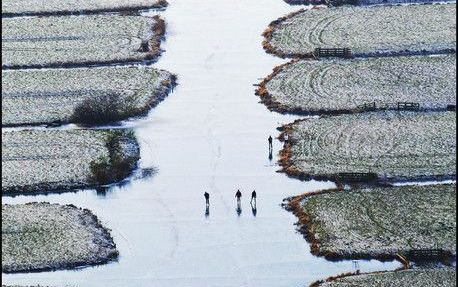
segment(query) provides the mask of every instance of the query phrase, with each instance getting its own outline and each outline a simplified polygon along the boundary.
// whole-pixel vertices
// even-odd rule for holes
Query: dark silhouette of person
[[[210,202],[209,204],[209,200],[210,196],[208,192],[205,192],[204,195],[206,202],[206,206],[209,206]]]
[[[242,194],[240,190],[237,190],[236,194],[235,195],[236,199],[237,197],[237,206],[236,211],[238,216],[240,216],[242,212],[241,205],[241,200]]]
[[[256,206],[256,202],[257,194],[255,190],[252,192],[251,200],[250,203],[253,204],[253,201]]]
[[[269,151],[272,151],[273,147],[273,140],[272,136],[269,136],[268,140],[269,146]]]
[[[240,201],[241,201],[242,194],[240,190],[237,190],[235,197],[237,198],[237,202],[239,206],[240,205]]]

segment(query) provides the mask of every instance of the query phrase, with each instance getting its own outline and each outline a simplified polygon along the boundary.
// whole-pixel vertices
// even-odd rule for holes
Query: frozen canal
[[[349,261],[334,263],[311,255],[309,245],[295,230],[296,217],[279,207],[283,198],[319,189],[334,187],[332,183],[313,182],[305,183],[277,173],[277,154],[282,144],[274,141],[274,159],[269,161],[267,136],[278,136],[277,127],[290,122],[296,118],[269,112],[254,94],[254,86],[277,65],[285,61],[266,54],[261,45],[263,31],[271,21],[299,8],[289,6],[281,0],[172,0],[168,9],[161,13],[168,23],[167,39],[163,46],[166,51],[155,66],[166,69],[178,75],[179,87],[145,119],[126,123],[135,127],[141,146],[141,167],[156,167],[159,173],[148,179],[134,180],[126,186],[111,189],[104,193],[88,190],[58,195],[13,198],[3,197],[3,203],[16,203],[38,201],[73,204],[91,209],[112,231],[120,253],[119,261],[103,266],[71,271],[3,275],[2,284],[36,284],[56,286],[110,287],[195,287],[214,286],[281,287],[306,286],[315,280],[360,268],[364,271],[391,269],[398,267],[398,263],[382,263],[375,261]],[[234,193],[238,188],[243,192],[242,213],[237,215]],[[249,204],[249,196],[254,188],[258,194],[257,209],[254,213]],[[204,191],[211,194],[210,214],[205,216]]]

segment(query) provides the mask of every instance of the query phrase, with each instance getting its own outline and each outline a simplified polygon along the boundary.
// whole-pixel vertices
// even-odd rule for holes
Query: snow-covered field
[[[377,107],[398,102],[410,102],[419,103],[422,109],[444,109],[449,105],[456,105],[456,55],[431,56],[388,57],[347,60],[324,60],[320,61],[304,60],[293,62],[285,66],[278,72],[267,78],[260,88],[264,93],[260,95],[263,101],[270,109],[281,112],[316,113],[325,112],[353,111],[365,104],[375,103]]]
[[[287,145],[283,153],[287,155],[283,163],[285,171],[289,173],[331,178],[340,173],[375,173],[382,180],[424,179],[456,175],[456,112],[448,112],[418,113],[414,112],[376,112],[368,113],[330,116],[299,121],[285,128],[290,137],[291,145]]]
[[[356,56],[426,53],[432,53],[456,50],[456,3],[451,4],[360,7],[347,6],[335,8],[326,8],[306,10],[273,23],[265,34],[267,38],[265,46],[268,51],[283,56],[310,56],[315,48],[350,48]]]
[[[439,268],[435,269],[414,269],[394,272],[390,272],[371,274],[365,274],[341,278],[330,282],[320,284],[315,287],[366,287],[370,286],[385,287],[413,287],[411,286],[420,287],[429,287],[433,286],[440,287],[456,287],[456,272],[455,268]]]
[[[2,125],[19,125],[49,123],[58,121],[64,123],[82,119],[74,118],[75,110],[83,106],[92,104],[99,106],[100,113],[112,106],[111,113],[120,120],[141,115],[157,104],[165,97],[173,82],[173,76],[168,72],[148,67],[132,66],[130,67],[116,67],[28,70],[8,70],[2,72]]]
[[[108,230],[103,227],[95,216],[88,210],[79,209],[74,206],[43,203],[32,203],[20,205],[2,205],[2,272],[25,272],[60,269],[105,263],[118,256],[118,252]]]
[[[394,257],[398,253],[404,254],[412,250],[420,250],[441,249],[456,254],[456,185],[436,185],[434,186],[418,186],[363,188],[358,188],[348,191],[335,191],[303,197],[302,205],[305,213],[310,217],[307,225],[310,235],[317,241],[320,255],[342,258],[368,258],[390,256]]]
[[[91,166],[101,159],[110,161],[113,154],[108,145],[111,139],[115,140],[114,144],[118,144],[123,146],[117,155],[127,162],[139,156],[136,141],[128,130],[117,131],[107,130],[25,130],[21,131],[2,131],[2,193],[15,194],[24,194],[36,192],[64,191],[98,184],[93,180],[94,172]],[[117,170],[112,170],[113,175]]]
[[[55,17],[34,17],[2,18],[2,68],[21,67],[30,67],[110,63],[133,61],[138,61],[155,58],[160,52],[159,45],[161,37],[164,31],[164,21],[157,17],[129,16],[105,15],[101,16],[95,16],[75,17],[71,16]]]
[[[29,15],[52,14],[61,14],[99,12],[122,11],[129,10],[153,8],[162,8],[167,6],[167,2],[163,0],[83,0],[76,1],[56,0],[48,0],[44,1],[28,0],[2,0],[2,15],[14,16]]]

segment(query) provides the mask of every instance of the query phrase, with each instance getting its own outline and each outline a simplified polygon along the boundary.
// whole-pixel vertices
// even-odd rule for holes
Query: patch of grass
[[[4,0],[2,3],[2,17],[33,16],[67,15],[78,14],[89,14],[113,12],[124,12],[128,11],[137,12],[140,10],[151,9],[161,9],[167,7],[168,3],[166,0],[113,0],[109,1],[97,0],[66,1],[50,0],[43,2],[38,5],[34,1]]]
[[[78,129],[74,130],[58,130],[54,129],[36,130],[8,131],[2,133],[2,195],[9,195],[39,193],[62,192],[70,191],[81,188],[97,187],[102,184],[120,181],[129,175],[136,166],[136,162],[139,158],[139,147],[133,132],[129,130]]]
[[[165,32],[165,22],[158,17],[106,15],[88,15],[84,17],[25,17],[2,18],[2,36],[4,48],[2,55],[2,68],[12,68],[77,67],[100,64],[127,63],[156,59],[161,54],[160,44]],[[140,49],[144,41],[151,43],[151,49],[144,51]],[[25,41],[21,39],[35,39],[32,41]]]
[[[312,58],[315,48],[350,48],[354,56],[406,55],[419,54],[446,53],[456,52],[456,3],[440,5],[395,5],[367,7],[349,6],[303,10],[281,18],[271,23],[265,34],[264,48],[269,52],[281,57],[304,58]]]
[[[88,126],[97,125],[102,125],[120,121],[125,119],[132,115],[138,114],[140,112],[135,103],[135,99],[131,96],[123,97],[118,94],[110,93],[111,94],[100,95],[95,98],[87,98],[75,108],[71,118],[71,122],[77,123]]]
[[[108,229],[102,226],[98,218],[87,209],[81,209],[71,205],[63,205],[44,203],[29,203],[16,205],[2,205],[2,272],[9,273],[59,270],[94,265],[103,264],[117,258],[118,252]]]
[[[331,114],[361,112],[367,111],[364,106],[369,106],[378,109],[395,109],[398,102],[418,103],[421,110],[446,110],[449,105],[456,104],[456,54],[432,57],[422,56],[370,58],[368,59],[313,61],[309,60],[293,61],[275,68],[273,73],[264,79],[259,86],[257,93],[267,107],[271,110],[283,113],[306,114]]]
[[[55,69],[42,69],[8,70],[2,72],[2,126],[9,126],[46,124],[53,123],[75,123],[87,126],[108,124],[134,117],[143,116],[164,99],[175,85],[176,77],[168,72],[150,67],[127,66],[119,67],[103,67]]]
[[[91,173],[90,180],[93,184],[104,185],[120,181],[132,173],[132,171],[137,165],[139,158],[139,152],[134,133],[132,131],[114,130],[108,133],[106,139],[106,145],[109,155],[99,157],[98,159],[91,162],[90,167]]]
[[[436,185],[428,186],[383,187],[369,188],[356,188],[350,191],[338,190],[326,191],[303,195],[290,200],[289,207],[299,218],[300,230],[311,244],[313,254],[325,257],[329,259],[395,259],[398,254],[406,254],[414,250],[442,250],[450,254],[456,255],[456,185]]]
[[[455,268],[448,268],[424,268],[405,270],[401,270],[390,272],[379,272],[363,274],[356,273],[354,274],[343,274],[339,276],[331,277],[325,280],[314,283],[309,287],[366,287],[370,286],[385,287],[390,287],[394,286],[399,287],[409,287],[413,286],[418,287],[429,287],[433,286],[438,287],[456,287],[456,272]]]
[[[348,182],[352,179],[348,175],[360,175],[361,181],[366,182],[365,174],[381,183],[410,180],[427,180],[456,177],[456,112],[390,112],[374,112],[333,116],[324,116],[320,118],[312,118],[299,121],[285,127],[283,135],[289,135],[289,139],[281,153],[281,159],[280,163],[287,174],[302,179],[316,178],[321,179],[330,179],[339,182]]]

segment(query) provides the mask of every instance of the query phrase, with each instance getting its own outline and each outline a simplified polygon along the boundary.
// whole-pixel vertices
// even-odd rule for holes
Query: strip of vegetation
[[[299,230],[311,244],[311,250],[313,254],[332,260],[337,259],[395,259],[398,254],[409,254],[413,251],[422,250],[442,250],[450,256],[456,256],[456,185],[436,185],[428,186],[381,187],[375,188],[357,188],[349,191],[341,190],[333,190],[307,194],[290,199],[288,207],[299,219]]]
[[[71,205],[63,205],[44,203],[30,203],[21,205],[2,205],[2,272],[7,273],[47,271],[62,269],[70,269],[86,266],[104,264],[117,258],[118,252],[108,229],[102,226],[96,216],[86,209],[81,209]]]
[[[406,4],[419,3],[423,4],[430,3],[453,2],[453,0],[445,0],[441,1],[437,0],[283,0],[287,3],[291,5],[321,5],[319,4],[325,5],[337,7],[337,6],[350,5],[357,5],[361,6],[370,5],[383,5],[402,4]]]
[[[8,70],[2,72],[2,126],[8,126],[75,123],[87,125],[102,125],[144,115],[166,97],[176,84],[176,77],[168,72],[148,67],[125,66],[119,67],[83,68],[33,70]]]
[[[291,62],[275,68],[273,73],[263,80],[259,86],[257,94],[268,108],[273,111],[306,115],[327,113],[332,114],[359,112],[378,109],[397,109],[399,103],[415,103],[423,110],[446,110],[448,106],[456,105],[456,54],[430,57],[421,56],[372,58],[368,59],[317,61],[304,60]]]
[[[325,0],[283,0],[287,3],[291,5],[322,5],[327,4]]]
[[[334,116],[326,116],[321,118],[301,120],[284,127],[281,139],[288,138],[281,153],[280,163],[287,174],[297,178],[307,180],[311,178],[332,180],[345,183],[360,182],[382,183],[386,182],[414,180],[451,179],[456,178],[456,112],[395,112],[375,112]]]
[[[98,187],[106,184],[118,182],[131,174],[134,169],[139,158],[139,149],[138,144],[132,132],[128,130],[26,130],[22,131],[10,131],[2,133],[2,195],[12,195],[36,193],[63,192],[83,188]]]
[[[109,1],[101,0],[91,1],[85,0],[76,2],[57,0],[46,1],[41,3],[41,5],[37,5],[36,1],[30,0],[31,1],[5,0],[2,3],[2,17],[35,16],[65,15],[88,14],[116,12],[126,12],[131,11],[135,12],[140,10],[149,9],[163,9],[168,6],[168,2],[165,0],[153,0],[149,1],[143,0],[115,0]]]
[[[106,147],[108,151],[108,156],[102,156],[95,160],[91,161],[90,165],[91,175],[89,179],[90,183],[94,185],[104,185],[118,182],[129,176],[136,167],[139,159],[139,149],[133,131],[127,132],[123,130],[113,130],[106,134]]]
[[[369,286],[386,287],[396,286],[397,287],[409,287],[413,286],[418,287],[428,287],[432,286],[443,287],[456,287],[456,272],[455,268],[429,268],[425,269],[421,268],[419,269],[402,270],[391,272],[382,272],[363,274],[346,274],[339,276],[333,277],[311,284],[310,287],[365,287]]]
[[[3,47],[2,60],[2,68],[12,69],[52,67],[73,67],[104,64],[140,62],[146,60],[155,60],[161,53],[160,44],[165,32],[165,23],[159,16],[149,17],[141,16],[89,15],[84,17],[62,17],[2,18],[2,43]]]
[[[456,51],[456,3],[440,5],[415,5],[360,7],[345,6],[331,9],[325,8],[298,11],[272,22],[264,34],[265,40],[263,45],[267,52],[272,53],[281,57],[306,58],[314,57],[315,48],[350,48],[354,56],[375,56],[450,53]]]

